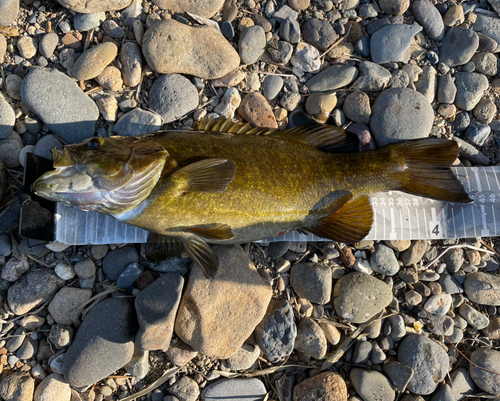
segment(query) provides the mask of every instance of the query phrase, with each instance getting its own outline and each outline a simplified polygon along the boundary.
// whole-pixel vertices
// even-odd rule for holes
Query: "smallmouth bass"
[[[65,146],[62,151],[53,150],[55,170],[45,173],[34,183],[34,191],[44,198],[77,206],[84,210],[107,213],[119,220],[145,229],[155,234],[149,238],[148,254],[173,255],[183,250],[202,267],[208,276],[214,275],[219,261],[208,244],[236,244],[272,237],[296,229],[341,242],[355,242],[364,238],[370,231],[373,221],[373,213],[368,194],[381,191],[396,190],[447,201],[471,202],[462,185],[449,168],[458,155],[458,145],[453,141],[438,139],[423,139],[393,144],[373,151],[358,153],[341,152],[356,143],[339,128],[320,124],[281,131],[253,128],[249,124],[233,123],[229,120],[199,122],[195,131],[164,131],[140,137],[125,137],[93,138],[82,143]]]

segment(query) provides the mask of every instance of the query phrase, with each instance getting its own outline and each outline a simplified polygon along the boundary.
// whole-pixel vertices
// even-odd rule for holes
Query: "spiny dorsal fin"
[[[216,158],[208,158],[188,165],[175,172],[172,177],[175,181],[179,191],[183,193],[194,192],[218,192],[225,191],[234,178],[236,173],[236,164],[231,160]]]
[[[345,131],[335,126],[320,124],[307,125],[279,131],[265,128],[252,127],[249,123],[234,122],[230,119],[226,119],[222,118],[217,120],[211,118],[198,121],[195,126],[195,129],[201,131],[238,134],[255,135],[274,135],[286,140],[291,139],[298,140],[316,147],[326,152],[343,151],[357,151],[359,142],[355,135],[347,135]]]
[[[226,240],[233,239],[234,235],[232,231],[230,226],[226,224],[221,224],[216,223],[212,224],[207,224],[195,226],[190,227],[185,230],[209,239]]]
[[[333,240],[343,242],[358,242],[368,235],[373,223],[373,212],[369,197],[366,195],[360,195],[347,202],[341,207],[326,217],[321,219],[311,227],[307,227],[307,230],[316,235]]]

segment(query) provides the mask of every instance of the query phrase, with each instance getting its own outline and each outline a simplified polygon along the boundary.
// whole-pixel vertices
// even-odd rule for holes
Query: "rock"
[[[253,26],[244,30],[240,37],[239,43],[238,45],[240,58],[242,63],[247,64],[253,64],[261,57],[265,50],[266,45],[266,41],[265,32],[263,28],[259,26]]]
[[[224,3],[224,0],[211,0],[200,2],[196,0],[152,0],[159,8],[166,10],[171,10],[177,13],[182,13],[187,12],[209,18],[216,14],[219,10],[220,11]]]
[[[103,260],[103,270],[107,277],[112,281],[116,281],[120,275],[130,263],[138,262],[139,256],[136,250],[132,246],[128,246],[109,252]]]
[[[500,42],[500,18],[495,17],[488,15],[477,13],[476,16],[477,17],[475,23],[470,27],[475,31],[483,34],[493,39],[498,43]],[[495,50],[498,52],[498,48]]]
[[[257,343],[264,353],[269,361],[274,363],[288,356],[292,353],[297,332],[296,326],[294,320],[293,311],[289,302],[285,300],[273,300],[270,303],[264,317],[255,329],[255,338]]]
[[[21,36],[18,41],[17,46],[18,49],[22,57],[26,59],[29,59],[35,56],[37,51],[37,43],[35,39],[33,37],[29,36]]]
[[[181,275],[173,273],[167,273],[158,278],[155,282],[139,293],[135,300],[135,307],[140,328],[135,337],[136,347],[146,350],[167,350],[170,345],[171,338],[173,333],[175,317],[180,301],[184,281]]]
[[[234,355],[224,361],[224,365],[230,370],[234,371],[250,369],[258,359],[261,351],[259,347],[255,345],[248,344],[244,344]]]
[[[268,100],[272,100],[277,97],[283,86],[283,80],[280,76],[276,75],[267,75],[263,82],[263,93],[264,97]]]
[[[44,379],[37,387],[34,396],[34,401],[51,401],[56,399],[59,401],[71,401],[71,389],[64,379],[62,375],[58,374],[52,373]]]
[[[241,346],[264,316],[272,294],[271,287],[257,272],[240,246],[227,246],[214,250],[219,259],[219,267],[214,277],[209,280],[204,276],[201,268],[197,265],[192,269],[189,280],[180,304],[175,324],[175,331],[178,337],[198,351],[208,356],[226,359],[234,354]],[[229,303],[227,296],[231,299]]]
[[[414,36],[423,29],[421,26],[417,24],[412,25],[398,24],[396,25],[388,25],[378,30],[371,36],[370,45],[370,49],[372,60],[373,62],[378,64],[390,62],[399,62],[408,63],[410,56],[410,47]]]
[[[436,7],[428,0],[416,0],[413,4],[412,9],[415,20],[423,27],[427,35],[433,40],[442,40],[444,35],[444,23],[440,13]]]
[[[446,103],[450,104],[454,102],[457,90],[451,74],[445,74],[440,77],[439,81],[437,97],[438,102],[442,103]]]
[[[490,322],[488,326],[482,330],[483,335],[491,340],[496,340],[500,339],[500,318],[495,316],[490,316]]]
[[[429,102],[423,95],[418,92],[407,88],[385,90],[377,99],[373,107],[370,122],[371,131],[376,141],[378,146],[384,146],[388,144],[410,139],[424,138],[429,135],[434,119],[434,112]]]
[[[139,136],[149,134],[160,130],[162,126],[162,118],[158,114],[138,108],[136,108],[131,111],[123,115],[114,126],[114,131],[117,135],[130,136]]]
[[[57,0],[60,4],[68,8],[72,11],[79,13],[86,13],[84,14],[106,11],[120,10],[128,6],[131,2],[131,0],[112,0],[108,1],[94,0]]]
[[[121,90],[123,84],[122,75],[121,71],[117,68],[113,66],[107,66],[102,72],[102,73],[95,78],[99,85],[104,87],[106,89],[117,92]]]
[[[441,336],[452,336],[454,332],[454,322],[452,318],[448,316],[444,315],[439,315],[429,314],[429,322],[430,320],[429,331],[434,334]]]
[[[279,41],[273,44],[270,44],[267,50],[273,59],[276,62],[284,65],[288,63],[292,56],[293,52],[293,47],[290,43],[283,41]]]
[[[53,160],[53,156],[51,150],[52,148],[56,148],[58,150],[62,150],[63,144],[53,135],[49,134],[43,136],[37,143],[35,147],[34,153],[39,156],[46,158],[49,160]]]
[[[382,11],[387,14],[396,15],[402,15],[408,9],[410,4],[409,0],[404,0],[400,1],[396,0],[380,0],[379,2],[379,6]]]
[[[50,70],[38,68],[32,70],[26,77],[23,82],[21,94],[23,102],[55,133],[70,143],[80,142],[93,136],[95,129],[95,124],[99,115],[98,109],[94,102],[83,92],[73,80],[66,75],[56,70]],[[48,96],[55,92],[57,96]]]
[[[47,308],[57,324],[64,325],[73,325],[73,320],[70,315],[75,312],[77,318],[79,314],[77,308],[86,302],[92,295],[92,290],[88,289],[82,289],[71,287],[63,287],[56,295]]]
[[[375,252],[371,254],[370,260],[370,264],[375,272],[387,276],[392,276],[398,273],[400,267],[397,259],[392,249],[382,243],[377,243],[375,246]]]
[[[259,92],[253,92],[248,94],[243,98],[239,108],[237,110],[238,114],[245,120],[249,122],[254,126],[264,128],[277,129],[278,127],[275,117],[269,104],[265,98]]]
[[[15,114],[13,109],[5,99],[0,95],[0,139],[6,138],[11,134],[14,127],[15,121]]]
[[[116,283],[119,288],[125,289],[129,289],[133,286],[137,279],[141,276],[144,271],[144,267],[138,263],[135,262],[128,265],[124,271],[119,276]]]
[[[454,5],[450,7],[449,6],[448,10],[443,17],[443,20],[445,27],[449,27],[461,24],[463,23],[465,19],[463,7],[460,5]]]
[[[294,19],[298,19],[299,13],[295,11],[286,5],[284,5],[277,11],[271,17],[280,23],[281,23],[289,17]]]
[[[479,122],[485,124],[489,124],[493,119],[497,112],[497,108],[493,102],[489,99],[481,99],[474,109],[473,112],[474,115]],[[489,135],[489,130],[488,133]]]
[[[473,121],[467,129],[465,133],[465,137],[476,146],[482,146],[491,133],[491,129],[489,125],[480,123]]]
[[[13,332],[13,336],[8,339],[5,345],[5,347],[7,351],[12,353],[19,349],[24,341],[26,337],[26,330],[23,328],[19,328]]]
[[[303,36],[305,41],[310,44],[321,50],[326,50],[336,41],[338,36],[332,26],[329,22],[324,20],[320,20],[316,18],[309,19],[303,24],[302,29]]]
[[[390,81],[392,76],[390,72],[385,68],[374,63],[367,61],[362,61],[359,65],[360,76],[356,83],[356,87],[361,91],[380,91],[386,88]]]
[[[481,52],[474,55],[471,60],[475,66],[475,71],[483,74],[489,76],[493,76],[497,74],[497,62],[498,58],[491,53],[487,53]]]
[[[293,401],[308,401],[312,400],[319,401],[346,401],[348,396],[347,391],[347,387],[343,378],[338,373],[330,372],[324,372],[309,378],[305,379],[295,386],[293,393]]]
[[[57,264],[54,270],[58,276],[59,277],[64,280],[68,280],[72,279],[75,275],[73,268],[69,265],[65,263],[61,263]]]
[[[407,387],[410,392],[421,395],[431,394],[436,388],[438,383],[443,380],[448,371],[449,362],[447,353],[440,345],[423,335],[410,334],[403,339],[398,347],[397,356],[398,361],[413,369],[414,375]]]
[[[193,348],[186,344],[180,341],[178,341],[169,347],[166,352],[168,357],[173,364],[177,366],[183,366],[193,359],[198,355],[198,352],[193,350]]]
[[[459,312],[462,317],[467,321],[469,325],[478,330],[486,328],[489,324],[489,320],[488,316],[484,315],[470,305],[463,303],[459,308]]]
[[[481,165],[489,165],[490,161],[489,157],[485,155],[471,145],[457,137],[454,137],[453,140],[459,145],[460,151],[460,155],[465,158],[469,160],[473,163]]]
[[[325,356],[327,349],[327,341],[324,333],[320,326],[312,319],[305,317],[300,320],[297,330],[297,336],[295,340],[294,348],[298,351],[317,359],[321,359]]]
[[[45,323],[45,319],[43,317],[32,315],[28,315],[19,321],[19,325],[24,328],[28,330],[33,330],[41,326]]]
[[[337,98],[335,94],[319,93],[313,93],[308,96],[306,100],[305,105],[307,113],[317,120],[317,121],[322,123],[326,122],[330,114],[335,107],[337,103]]]
[[[141,49],[136,43],[132,42],[125,42],[122,47],[120,55],[120,60],[123,66],[122,70],[123,80],[126,86],[131,87],[137,86],[140,82],[142,71],[142,60]]]
[[[300,42],[300,26],[297,20],[289,17],[280,24],[280,28],[279,35],[281,38],[287,42],[295,44]]]
[[[2,269],[0,274],[2,279],[12,283],[17,281],[21,276],[29,270],[30,266],[27,258],[25,255],[21,255],[21,258],[19,259],[15,257],[9,259]]]
[[[335,284],[333,295],[333,300],[335,309],[338,315],[344,319],[354,323],[364,323],[388,306],[392,300],[392,293],[390,287],[383,282],[367,274],[355,272],[344,276]]]
[[[262,381],[256,378],[237,378],[233,379],[221,379],[207,386],[201,393],[201,399],[204,401],[218,400],[223,399],[227,401],[235,401],[239,400],[250,401],[257,401],[263,399],[267,393],[267,391]]]
[[[365,35],[356,43],[355,48],[355,52],[364,57],[368,57],[370,54],[370,37],[367,35]],[[370,6],[370,3],[365,5]]]
[[[471,365],[469,363],[469,371],[472,378],[476,385],[485,392],[495,395],[500,394],[500,377],[496,374],[492,372],[500,372],[500,352],[496,350],[484,348],[481,348],[474,351],[470,356]],[[490,370],[491,372],[486,370]]]
[[[3,62],[7,49],[7,42],[5,37],[2,32],[2,34],[0,34],[0,62]]]
[[[19,156],[21,151],[23,147],[23,143],[21,137],[13,130],[10,135],[4,139],[0,139],[0,161],[8,168],[14,168],[20,166]]]
[[[17,100],[21,100],[21,89],[23,81],[23,79],[19,76],[15,74],[11,74],[11,75],[6,76],[4,86],[5,84],[5,89],[8,95],[12,98]]]
[[[437,92],[437,83],[438,85],[436,74],[437,76],[436,70],[431,66],[424,66],[422,69],[423,72],[420,78],[415,84],[415,89],[419,92],[431,103],[433,102]]]
[[[362,397],[364,401],[375,401],[379,400],[390,401],[394,400],[395,396],[395,392],[392,387],[388,379],[382,374],[376,371],[370,371],[363,369],[355,368],[350,371],[350,379],[357,393]]]
[[[429,298],[423,307],[430,313],[438,315],[445,315],[449,311],[452,304],[452,298],[450,294],[442,293],[443,294],[434,295]]]
[[[368,341],[357,341],[352,355],[351,362],[356,365],[365,365],[370,359],[370,357],[373,347],[372,343]]]
[[[455,76],[455,83],[457,87],[457,93],[455,101],[455,105],[463,110],[472,110],[479,102],[484,92],[488,87],[488,80],[484,75],[476,73],[457,73]]]
[[[5,372],[0,378],[0,396],[5,401],[32,401],[35,385],[35,381],[30,376],[30,375],[19,371],[19,372],[10,373]]]
[[[78,262],[74,265],[74,270],[77,275],[81,278],[88,278],[92,276],[96,273],[96,267],[92,259],[89,258]]]
[[[306,83],[307,88],[312,92],[323,92],[341,88],[350,84],[358,77],[358,70],[354,67],[343,65],[334,65],[325,69],[318,74],[309,79]]]
[[[306,299],[313,303],[323,305],[329,302],[332,289],[332,274],[331,269],[328,265],[317,263],[299,263],[292,266],[290,278],[292,287],[299,297]]]
[[[79,13],[74,16],[73,22],[75,30],[81,32],[85,32],[98,27],[106,20],[105,11],[95,13],[87,14],[83,14]]]
[[[142,45],[142,50],[148,64],[153,70],[163,74],[178,73],[193,75],[203,79],[214,79],[222,77],[239,66],[240,60],[238,54],[222,35],[211,27],[203,26],[196,28],[180,23],[174,20],[162,20],[154,23],[145,33]]]
[[[21,315],[26,313],[37,306],[53,297],[57,290],[58,286],[64,282],[52,270],[36,270],[22,277],[13,285],[9,288],[7,298],[10,309],[17,315]]]
[[[241,103],[241,97],[237,88],[232,87],[228,88],[221,99],[221,102],[214,108],[214,112],[217,113],[223,117],[229,119],[233,118],[236,110]]]
[[[346,96],[343,105],[343,110],[346,116],[350,119],[357,123],[362,124],[368,124],[370,119],[371,112],[370,103],[368,96],[363,92],[355,91]]]
[[[401,392],[404,392],[408,384],[411,380],[413,378],[414,372],[410,367],[394,360],[390,360],[382,365],[384,373],[386,374],[393,384],[396,389]]]
[[[439,53],[439,57],[440,61],[450,67],[453,67],[465,64],[470,61],[478,47],[479,43],[479,37],[474,31],[461,27],[454,27],[449,29],[442,41],[442,46]]]
[[[143,379],[147,374],[149,370],[149,351],[146,351],[135,348],[134,353],[131,360],[123,367],[129,374],[133,376],[138,380]]]
[[[288,4],[295,10],[299,11],[304,10],[308,8],[310,4],[310,0],[288,0]]]
[[[178,74],[171,74],[162,76],[155,81],[150,91],[149,102],[149,107],[163,117],[164,123],[168,123],[173,121],[196,109],[199,104],[198,92],[194,85],[186,78]]]
[[[118,25],[115,21],[111,20],[105,20],[102,27],[105,33],[111,37],[112,38],[116,39],[120,39],[124,36],[124,32],[123,28]]]
[[[118,50],[116,45],[111,42],[104,42],[84,52],[69,70],[69,75],[80,81],[92,79],[102,73],[106,66],[107,66],[115,59]]]
[[[12,25],[15,21],[17,17],[19,10],[19,2],[16,0],[5,0],[0,3],[0,27],[6,27]]]
[[[451,384],[452,382],[452,388],[455,393],[456,399],[459,400],[463,399],[467,395],[471,395],[476,393],[475,384],[470,375],[467,369],[463,367],[459,367],[450,374]]]
[[[292,65],[302,71],[307,72],[316,72],[320,70],[321,64],[320,55],[318,50],[313,46],[302,42],[297,44],[294,55],[292,56],[291,61]]]
[[[125,365],[131,360],[134,350],[134,345],[133,341],[136,324],[133,307],[129,300],[122,298],[112,298],[103,301],[93,308],[82,323],[72,343],[67,350],[64,360],[63,369],[64,375],[69,384],[74,387],[84,387],[101,380]]]
[[[172,385],[169,389],[169,393],[173,395],[178,397],[180,401],[196,401],[200,393],[198,383],[192,379],[186,376],[183,376]]]

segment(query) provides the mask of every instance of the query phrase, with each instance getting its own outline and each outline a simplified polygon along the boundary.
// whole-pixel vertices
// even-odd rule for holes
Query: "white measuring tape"
[[[466,238],[496,236],[500,234],[500,228],[496,218],[500,218],[500,167],[472,167],[468,168],[458,167],[452,169],[462,183],[474,202],[469,204],[438,201],[427,198],[410,195],[397,191],[391,191],[370,195],[374,213],[374,224],[366,239],[378,240]],[[75,207],[58,204],[56,218],[56,240],[63,243],[75,245],[94,244],[139,243],[146,242],[148,234],[145,230],[119,222],[110,216],[94,212],[84,212]],[[312,234],[304,235],[297,232],[291,232],[281,236],[267,239],[261,242],[286,241],[323,241],[325,240]]]

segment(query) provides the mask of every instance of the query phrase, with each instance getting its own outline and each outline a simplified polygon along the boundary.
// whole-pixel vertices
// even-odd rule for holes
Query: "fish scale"
[[[438,239],[484,237],[500,235],[500,223],[497,219],[500,215],[500,167],[490,166],[488,167],[453,167],[452,169],[462,183],[474,202],[468,204],[439,201],[395,191],[371,194],[370,198],[374,211],[374,223],[370,232],[365,239],[380,240],[421,239]],[[118,221],[107,215],[94,212],[84,212],[76,207],[58,203],[56,215],[56,240],[70,245],[133,243],[145,243],[149,232]],[[267,239],[259,242],[286,241],[323,241],[325,240],[312,234],[306,235],[294,231],[282,236]]]

